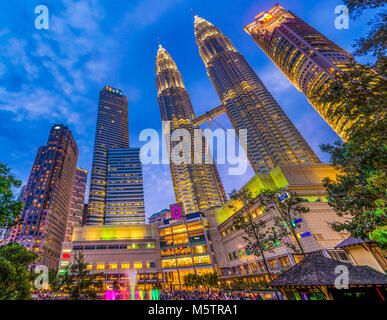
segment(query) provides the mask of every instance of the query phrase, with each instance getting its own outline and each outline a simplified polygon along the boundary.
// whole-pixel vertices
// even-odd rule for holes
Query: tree
[[[333,145],[325,144],[321,145],[321,149],[330,154],[332,164],[340,171],[335,180],[325,178],[323,183],[327,190],[329,205],[333,207],[339,216],[348,218],[342,223],[337,222],[331,225],[337,231],[346,230],[355,238],[359,237],[363,239],[372,238],[379,247],[387,248],[387,218],[386,214],[387,188],[386,170],[387,166],[387,158],[385,138],[387,131],[385,94],[387,90],[386,72],[385,56],[386,18],[385,14],[379,14],[382,20],[376,19],[367,38],[360,39],[356,44],[357,50],[354,54],[359,55],[371,53],[379,59],[379,74],[367,66],[356,64],[350,65],[346,72],[338,72],[334,77],[326,92],[319,98],[324,102],[328,102],[336,107],[330,110],[328,116],[334,118],[343,117],[348,118],[345,143],[338,141]],[[356,18],[366,9],[380,7],[385,2],[372,0],[352,1],[344,1]]]
[[[251,192],[244,188],[237,192],[235,189],[230,193],[230,199],[243,204],[242,208],[238,210],[233,204],[229,205],[230,208],[235,210],[235,214],[233,218],[233,224],[237,230],[243,230],[247,236],[241,236],[246,241],[248,250],[258,257],[262,257],[265,270],[271,279],[273,279],[272,274],[267,264],[267,261],[264,252],[266,250],[270,252],[274,252],[270,244],[275,238],[275,229],[266,227],[266,222],[262,219],[254,219],[251,213],[255,200]]]
[[[274,214],[275,230],[275,237],[277,241],[288,239],[290,235],[295,240],[297,247],[291,242],[286,241],[285,244],[290,248],[296,252],[300,252],[304,255],[305,253],[302,246],[297,237],[296,229],[299,225],[293,222],[303,217],[301,216],[309,211],[309,209],[301,204],[302,200],[295,193],[291,193],[284,188],[282,189],[266,190],[262,190],[258,196],[258,200],[262,207],[265,207],[265,211],[270,212],[274,211],[279,213],[278,215]],[[279,199],[279,195],[282,195],[287,193],[288,197],[282,200]]]
[[[202,282],[204,287],[213,288],[218,288],[219,286],[219,277],[217,273],[212,272],[210,273],[206,273],[202,275],[201,274]]]
[[[65,270],[64,274],[59,277],[59,283],[58,287],[60,292],[63,292],[69,294],[69,300],[92,299],[97,299],[97,293],[101,291],[103,287],[103,284],[101,280],[97,280],[97,277],[101,276],[101,273],[97,274],[91,274],[87,268],[87,263],[84,262],[84,258],[82,254],[80,254],[75,257],[74,263],[68,265]]]
[[[386,17],[386,13],[382,11],[382,12],[376,14],[369,24],[370,26],[370,30],[366,37],[362,37],[356,41],[355,46],[356,50],[354,54],[359,56],[362,55],[371,54],[380,59],[381,66],[380,70],[385,74],[386,68],[386,61],[385,57],[387,38]],[[354,19],[358,18],[364,10],[378,8],[385,5],[385,0],[345,0],[344,2],[348,7],[351,17]]]
[[[0,247],[0,300],[24,300],[31,299],[33,288],[33,282],[36,276],[34,272],[29,270],[29,266],[37,261],[38,257],[37,253],[28,251],[23,247],[15,243],[10,243]]]
[[[10,168],[6,164],[0,163],[0,227],[10,228],[14,224],[16,219],[19,218],[23,207],[23,203],[19,201],[15,200],[14,189],[21,187],[21,181],[17,180],[10,172]]]
[[[186,274],[183,278],[184,285],[189,288],[198,288],[201,283],[201,281],[200,276],[194,273],[188,273],[190,274]]]

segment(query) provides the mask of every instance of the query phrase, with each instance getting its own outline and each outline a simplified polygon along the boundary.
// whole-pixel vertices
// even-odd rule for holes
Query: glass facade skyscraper
[[[106,204],[105,225],[121,224],[145,223],[144,191],[143,186],[142,166],[139,155],[140,148],[130,148],[128,149],[110,149],[108,152],[108,166],[106,190]]]
[[[106,189],[108,168],[107,164],[108,160],[108,149],[129,148],[128,117],[128,108],[127,97],[123,95],[121,91],[106,85],[100,92],[97,120],[91,176],[88,209],[87,225],[103,224],[106,211]]]
[[[14,241],[27,248],[31,251],[37,252],[40,257],[39,264],[45,265],[51,269],[56,269],[60,258],[61,247],[65,237],[67,223],[76,172],[76,167],[78,155],[78,148],[69,128],[62,125],[54,125],[51,129],[47,145],[39,148],[27,183],[23,198],[24,206],[21,216],[16,227],[17,233]]]
[[[194,153],[197,152],[203,156],[205,151],[203,142],[203,149],[194,151],[190,150],[192,163],[186,164],[176,164],[170,160],[170,167],[175,194],[176,202],[183,202],[185,214],[187,214],[204,210],[217,205],[222,205],[226,200],[226,196],[215,164],[206,164],[204,162],[200,164],[194,164]],[[194,146],[194,128],[190,121],[195,117],[192,105],[187,91],[185,87],[180,73],[174,61],[167,51],[160,45],[157,53],[156,62],[156,80],[159,104],[162,121],[170,121],[170,134],[179,129],[185,129],[189,132],[191,141],[191,146]],[[178,142],[170,143],[171,150]],[[169,135],[165,137],[169,140]]]
[[[277,4],[270,10],[266,12],[262,12],[255,17],[255,21],[244,27],[245,31],[252,36],[256,43],[286,76],[293,84],[297,89],[305,94],[309,102],[339,136],[345,139],[345,130],[349,123],[345,117],[341,117],[333,118],[328,115],[331,108],[336,108],[337,106],[333,104],[319,101],[319,97],[329,88],[329,84],[333,75],[337,72],[347,71],[354,58],[343,49],[316,30],[291,12]]]
[[[269,171],[279,164],[284,163],[306,163],[319,162],[318,158],[290,120],[275,100],[251,67],[226,36],[219,31],[213,24],[202,18],[195,16],[194,24],[196,41],[198,46],[200,55],[207,69],[208,74],[212,82],[232,124],[237,133],[241,129],[247,129],[247,155],[252,166],[256,173]]]

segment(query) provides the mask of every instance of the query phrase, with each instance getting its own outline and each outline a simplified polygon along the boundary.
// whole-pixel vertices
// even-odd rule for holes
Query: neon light
[[[110,290],[106,291],[104,296],[104,300],[117,300],[117,292],[116,292],[113,290]]]
[[[297,237],[300,238],[306,237],[311,235],[310,232],[307,232],[303,233],[299,233],[298,232]]]
[[[265,12],[263,16],[257,20],[261,23],[264,23],[272,19],[273,17],[272,15],[266,12]]]
[[[69,253],[65,253],[62,255],[62,259],[70,259],[71,255]]]
[[[279,196],[278,197],[279,201],[281,202],[288,198],[289,197],[287,193],[285,191],[285,193]]]
[[[293,227],[296,227],[296,224],[302,222],[302,219],[299,219],[295,220],[291,220],[291,223]]]
[[[171,211],[171,213],[172,217],[176,220],[180,219],[182,215],[182,211],[180,207],[176,206],[174,206]]]

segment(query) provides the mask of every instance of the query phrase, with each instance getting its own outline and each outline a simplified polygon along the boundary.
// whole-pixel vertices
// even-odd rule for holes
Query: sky
[[[243,29],[260,12],[271,8],[279,1],[227,0],[62,0],[13,0],[0,2],[0,161],[8,164],[15,176],[26,184],[38,147],[46,143],[52,124],[64,124],[70,127],[79,148],[78,166],[88,170],[90,176],[99,92],[106,84],[119,89],[128,97],[130,147],[140,147],[145,143],[139,141],[138,136],[143,129],[152,128],[161,131],[161,122],[155,80],[155,61],[158,44],[158,38],[174,59],[181,73],[197,116],[220,104],[219,99],[207,74],[195,43],[192,8],[196,14],[210,21],[224,33],[244,56],[307,141],[323,162],[329,162],[329,156],[320,151],[319,144],[332,143],[339,138],[310,105],[304,95],[297,90],[261,50]],[[353,42],[368,31],[369,14],[353,21],[350,16],[349,29],[336,29],[334,25],[335,15],[334,8],[342,2],[335,0],[313,1],[308,0],[292,1],[285,0],[278,3],[294,13],[349,52],[353,52]],[[175,202],[174,194],[168,165],[143,165],[146,216],[149,216]],[[218,165],[219,172],[227,194],[244,184],[255,175],[250,166],[244,175],[234,176],[228,174],[228,165]],[[37,30],[34,25],[35,7],[41,4],[47,5],[49,12],[49,30]],[[215,120],[225,128],[233,128],[225,114]],[[357,61],[374,63],[374,59],[363,57]]]

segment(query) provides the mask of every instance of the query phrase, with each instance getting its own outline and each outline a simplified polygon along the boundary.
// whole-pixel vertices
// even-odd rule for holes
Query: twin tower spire
[[[213,24],[195,14],[194,21],[195,36],[200,55],[206,67],[209,76],[222,104],[221,113],[226,112],[237,134],[240,129],[247,129],[247,142],[246,153],[253,168],[256,173],[267,173],[279,164],[318,163],[318,158],[261,81],[254,71],[228,38],[217,28]],[[174,61],[170,55],[160,44],[156,59],[156,81],[161,117],[163,121],[171,121],[171,131],[182,126],[191,131],[195,122],[195,115],[180,73]],[[183,165],[176,166],[171,163],[171,169],[175,192],[177,201],[182,201],[186,207],[192,207],[201,210],[214,205],[220,205],[224,203],[226,197],[215,165],[201,165],[201,168],[196,168],[197,165],[185,165],[187,170],[183,171]],[[185,189],[187,185],[192,187],[188,197]]]

